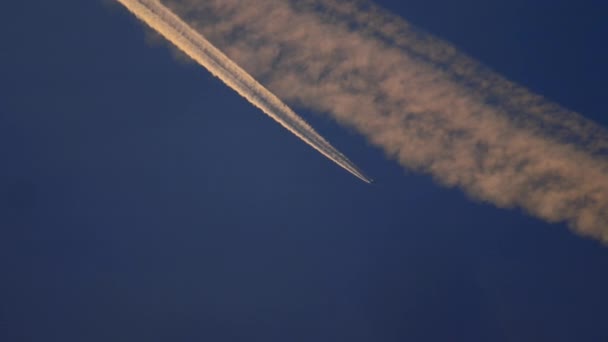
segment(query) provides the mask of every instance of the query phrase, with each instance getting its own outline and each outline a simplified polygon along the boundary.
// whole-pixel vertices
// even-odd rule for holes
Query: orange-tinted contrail
[[[608,244],[608,130],[507,80],[460,52],[455,47],[428,34],[366,0],[162,0],[173,10],[195,27],[253,75],[264,78],[265,85],[284,100],[330,115],[339,122],[355,129],[405,167],[430,174],[441,184],[462,188],[471,197],[503,207],[518,207],[533,215],[549,222],[565,222],[577,232],[597,238]]]

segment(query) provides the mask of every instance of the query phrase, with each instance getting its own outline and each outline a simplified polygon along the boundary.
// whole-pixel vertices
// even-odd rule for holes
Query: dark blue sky
[[[373,186],[364,184],[312,150],[199,67],[177,61],[165,46],[147,43],[142,25],[120,7],[103,1],[8,1],[0,12],[0,272],[0,341],[553,341],[608,341],[608,248],[570,233],[564,225],[545,223],[514,210],[503,210],[469,200],[459,190],[440,188],[427,176],[406,172],[360,136],[310,112],[301,112],[316,128],[377,181]],[[386,0],[377,2],[415,24],[451,42],[505,76],[608,127],[606,99],[608,6],[603,0],[502,1]]]

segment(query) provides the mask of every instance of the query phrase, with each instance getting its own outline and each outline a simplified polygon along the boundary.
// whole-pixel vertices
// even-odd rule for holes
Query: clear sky
[[[299,111],[312,125],[378,182],[370,186],[359,181],[302,143],[200,67],[178,60],[166,46],[150,39],[132,15],[111,1],[8,1],[0,12],[0,291],[0,341],[553,341],[608,341],[608,247],[571,233],[563,224],[548,224],[516,210],[505,210],[470,200],[459,190],[439,187],[429,176],[406,171],[356,133],[312,112]],[[601,0],[513,0],[509,1],[387,0],[375,2],[456,46],[504,76],[608,127],[606,92],[608,49],[608,3]]]

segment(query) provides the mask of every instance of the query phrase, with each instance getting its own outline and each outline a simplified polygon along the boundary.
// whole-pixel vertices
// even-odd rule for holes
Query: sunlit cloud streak
[[[278,98],[264,87],[197,32],[157,0],[117,0],[130,11],[186,54],[208,70],[242,96],[291,132],[331,160],[365,182],[372,182],[359,169]]]
[[[442,185],[461,187],[471,198],[492,203],[500,207],[518,207],[535,216],[550,222],[564,222],[580,233],[608,242],[608,133],[596,124],[504,79],[448,44],[414,27],[403,20],[365,1],[307,0],[166,0],[162,1],[285,101],[329,115],[339,122],[357,130],[406,168],[430,174]]]

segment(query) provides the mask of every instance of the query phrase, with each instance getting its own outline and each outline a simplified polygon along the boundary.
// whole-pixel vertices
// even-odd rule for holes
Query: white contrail
[[[246,72],[215,47],[199,33],[190,27],[186,23],[157,0],[117,0],[140,19],[217,77],[284,127],[321,153],[352,174],[367,183],[372,183],[353,163],[322,137],[309,125],[278,98],[264,87]]]

